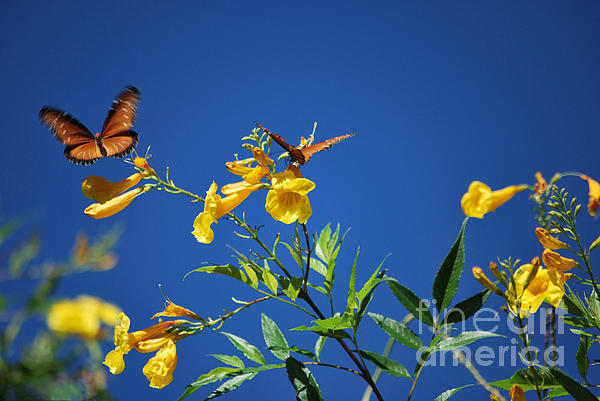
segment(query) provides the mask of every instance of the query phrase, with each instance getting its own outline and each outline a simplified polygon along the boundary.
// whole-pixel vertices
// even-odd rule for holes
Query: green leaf
[[[317,341],[314,348],[315,350],[315,355],[317,360],[319,362],[321,353],[326,341],[327,337],[323,336],[320,336],[317,340]]]
[[[349,313],[345,313],[341,316],[334,316],[330,318],[326,319],[317,319],[313,321],[316,324],[321,328],[325,330],[342,330],[351,327],[351,323],[352,321],[353,315]]]
[[[492,291],[486,289],[459,303],[452,307],[446,314],[443,320],[443,322],[447,324],[459,322],[467,319],[473,315],[482,308]]]
[[[580,317],[584,317],[586,315],[585,310],[586,309],[581,300],[574,294],[568,294],[563,297],[562,302],[560,306],[564,309],[570,314]]]
[[[285,360],[289,357],[289,353],[287,350],[289,346],[283,334],[275,322],[263,313],[261,314],[262,330],[265,341],[267,347],[276,347],[272,349],[269,348],[273,355],[279,359]]]
[[[322,396],[318,385],[314,377],[308,368],[307,368],[300,362],[292,357],[291,357],[286,360],[286,366],[288,377],[296,391],[296,400],[301,401],[322,401]]]
[[[238,262],[241,264],[245,271],[247,275],[249,281],[248,283],[252,288],[257,289],[258,287],[259,281],[256,272],[252,266],[247,264],[242,260],[238,258]]]
[[[484,338],[493,337],[506,337],[496,333],[484,331],[467,331],[459,334],[458,336],[445,339],[441,341],[437,344],[431,348],[431,352],[450,350],[456,349],[469,344],[473,342]]]
[[[219,367],[212,370],[206,374],[202,375],[194,382],[188,385],[184,393],[179,397],[177,401],[180,401],[186,398],[191,394],[201,387],[206,385],[220,380],[226,377],[228,373],[238,370],[234,368],[223,367]]]
[[[362,356],[369,360],[388,374],[399,377],[404,377],[412,379],[411,375],[406,368],[399,363],[385,356],[370,351],[362,350],[360,352]]]
[[[525,391],[535,390],[535,386],[531,384],[535,381],[528,369],[519,369],[508,379],[492,382],[490,384],[495,387],[509,391],[514,384],[517,384]],[[538,367],[536,368],[536,375],[541,379],[544,384],[539,387],[542,389],[546,389],[550,390],[553,397],[563,396],[568,394],[551,374],[548,368]]]
[[[293,301],[295,301],[301,289],[302,285],[302,278],[296,277],[291,277],[291,279],[281,276],[279,278],[279,283],[281,287],[283,292]]]
[[[459,281],[464,265],[464,239],[465,229],[468,218],[465,218],[458,236],[438,271],[434,280],[432,293],[434,298],[437,310],[441,312],[449,306],[457,290]]]
[[[225,332],[221,333],[226,336],[238,350],[239,350],[249,359],[257,363],[264,365],[266,362],[263,356],[259,350],[254,346],[249,343],[244,339],[233,334]]]
[[[388,286],[396,297],[415,318],[430,326],[434,325],[431,313],[427,307],[427,302],[416,296],[413,292],[396,281],[395,279],[390,278],[387,282]]]
[[[228,276],[249,285],[252,285],[251,282],[244,273],[237,267],[230,264],[225,265],[214,265],[197,268],[187,273],[184,277],[184,279],[190,274],[196,272],[203,272],[211,274],[219,274]]]
[[[576,354],[577,369],[582,377],[587,383],[587,374],[589,366],[588,352],[591,345],[591,338],[585,335],[580,335],[580,339],[578,348]]]
[[[325,277],[327,273],[327,267],[319,260],[311,257],[310,262],[310,269],[311,269],[320,274]],[[303,257],[303,260],[306,265],[306,263],[307,257]]]
[[[288,348],[288,351],[294,352],[312,359],[316,361],[317,361],[317,359],[314,353],[310,351],[303,349],[297,347],[297,346],[293,346]]]
[[[277,294],[278,284],[276,277],[269,271],[269,270],[265,269],[262,272],[262,280],[269,289],[275,295]]]
[[[240,386],[246,381],[250,380],[255,377],[259,373],[249,373],[245,374],[236,376],[229,380],[225,382],[211,393],[205,400],[209,400],[218,397],[238,388]]]
[[[303,261],[302,257],[300,253],[295,251],[291,246],[284,242],[281,243],[284,244],[288,250],[290,254],[294,259],[298,265],[299,267],[303,267]]]
[[[423,344],[419,337],[409,328],[405,325],[395,320],[373,313],[368,313],[368,314],[380,328],[393,338],[399,343],[415,350],[420,350],[423,346]]]
[[[329,241],[331,233],[330,222],[321,230],[318,241],[316,243],[315,252],[318,257],[323,261],[328,262],[330,255],[331,257],[331,252],[329,248]]]
[[[297,331],[311,331],[323,336],[334,338],[345,338],[349,339],[351,338],[349,334],[342,330],[326,330],[321,328],[317,326],[309,327],[303,325],[292,329],[291,330]]]
[[[356,271],[357,259],[360,251],[359,247],[356,252],[350,275],[348,295],[347,301],[346,312],[349,312],[353,310],[358,308],[356,297]]]
[[[386,259],[391,255],[389,253],[382,261],[380,264],[375,270],[367,281],[356,295],[359,306],[370,291],[384,280],[377,277],[381,268]]]
[[[355,335],[367,309],[372,299],[375,290],[378,285],[387,280],[386,279],[376,278],[369,286],[371,287],[368,293],[363,297],[361,296],[360,292],[356,299],[360,299],[358,311],[355,313],[355,317],[353,327]],[[380,276],[384,276],[385,272],[386,271],[380,272]]]
[[[599,401],[591,392],[576,381],[557,368],[549,368],[552,375],[573,398],[577,401]]]
[[[211,356],[224,363],[237,368],[244,368],[244,364],[242,360],[238,357],[233,355],[215,354],[208,354]]]
[[[585,318],[581,318],[572,316],[561,316],[561,319],[567,324],[574,327],[585,328],[592,328],[595,326]]]
[[[460,390],[467,387],[472,386],[471,384],[448,390],[444,392],[434,399],[433,401],[446,401],[453,395]]]

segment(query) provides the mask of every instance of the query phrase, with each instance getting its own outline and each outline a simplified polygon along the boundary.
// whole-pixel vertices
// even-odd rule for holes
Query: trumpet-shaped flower
[[[155,170],[150,167],[146,157],[141,157],[137,156],[133,161],[133,164],[139,168],[143,170],[144,170],[146,175],[157,175],[155,171]]]
[[[595,216],[599,205],[600,205],[600,183],[593,179],[585,175],[581,175],[580,177],[588,182],[589,188],[589,196],[588,211],[590,215]]]
[[[258,164],[257,166],[253,167],[246,166],[238,162],[227,162],[226,165],[227,170],[232,173],[242,177],[244,181],[250,184],[256,184],[263,178],[270,175],[270,171],[268,166],[273,164],[273,160],[268,157],[261,148],[255,147],[253,150],[253,154],[254,158]]]
[[[304,224],[312,214],[312,211],[307,193],[311,191],[315,188],[315,183],[302,177],[299,169],[293,165],[289,165],[284,172],[272,174],[272,189],[268,192],[265,206],[267,211],[274,219],[290,225],[297,220],[299,223]]]
[[[524,264],[515,271],[514,278],[515,287],[511,281],[508,291],[509,300],[508,304],[512,312],[518,314],[522,317],[526,317],[531,313],[535,313],[544,300],[557,308],[565,293],[564,285],[569,276],[552,269],[539,268],[534,272],[535,265],[531,264]],[[530,277],[533,271],[534,277]]]
[[[174,304],[169,298],[166,303],[163,311],[156,314],[152,316],[152,320],[153,319],[160,316],[171,317],[187,317],[191,318],[195,320],[204,320],[195,313],[188,309],[181,306]]]
[[[82,193],[88,198],[94,200],[99,203],[102,204],[133,187],[139,183],[143,176],[139,173],[135,173],[126,179],[122,181],[114,183],[111,182],[102,177],[93,175],[86,178],[82,184]]]
[[[113,325],[117,322],[120,311],[115,305],[105,302],[98,298],[86,295],[82,295],[73,300],[63,300],[55,302],[50,308],[47,317],[47,325],[51,330],[64,335],[78,335],[90,339],[95,338],[100,334],[101,322],[109,325]]]
[[[476,280],[486,288],[492,291],[501,296],[504,296],[504,293],[484,274],[482,268],[476,266],[472,268],[472,273]]]
[[[510,200],[515,194],[526,189],[526,185],[512,185],[499,190],[493,191],[485,184],[479,181],[473,181],[470,185],[467,193],[464,194],[461,200],[461,206],[466,216],[471,217],[483,218],[486,213],[494,211],[498,207]]]
[[[579,264],[575,260],[563,257],[559,254],[549,249],[545,249],[542,256],[542,259],[544,263],[549,269],[553,269],[561,273],[569,270],[574,267],[575,267]]]
[[[104,203],[96,203],[89,206],[84,210],[85,214],[95,219],[99,219],[109,217],[119,212],[129,205],[136,197],[150,190],[150,187],[142,186],[143,187],[138,187],[122,194],[109,200]]]
[[[143,374],[146,376],[150,383],[150,387],[160,389],[171,383],[173,379],[173,374],[177,363],[176,346],[172,339],[168,339],[164,345],[160,349],[146,364],[143,369]]]
[[[204,206],[204,211],[199,214],[195,219],[193,224],[194,230],[192,233],[196,238],[198,242],[209,244],[214,240],[214,233],[211,227],[212,223],[216,223],[218,219],[231,211],[236,207],[253,192],[260,188],[260,184],[256,185],[250,185],[246,183],[241,183],[224,198],[217,194],[217,185],[213,182],[206,194]]]
[[[546,248],[551,250],[564,249],[568,248],[567,244],[550,235],[549,231],[543,228],[539,227],[535,229],[536,236],[541,244]]]

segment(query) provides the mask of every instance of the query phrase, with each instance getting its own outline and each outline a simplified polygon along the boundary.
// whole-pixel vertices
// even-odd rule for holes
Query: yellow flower
[[[284,172],[278,173],[272,175],[272,188],[267,195],[265,207],[267,211],[274,219],[290,225],[297,220],[299,223],[304,224],[312,214],[312,211],[307,193],[311,191],[315,188],[315,184],[311,181],[302,177],[299,169],[293,165],[289,165]]]
[[[542,256],[542,259],[544,263],[549,269],[553,269],[559,272],[564,272],[578,265],[578,264],[575,260],[563,257],[559,254],[549,249],[545,249]]]
[[[534,185],[534,195],[531,196],[533,197],[539,197],[544,194],[547,188],[547,183],[540,172],[536,172],[535,177],[537,181]]]
[[[273,164],[273,160],[268,157],[260,147],[254,147],[253,152],[254,158],[258,164],[256,167],[252,167],[246,166],[239,162],[227,162],[226,165],[227,170],[232,173],[242,177],[244,181],[250,184],[256,184],[263,178],[270,175],[270,171],[268,166]]]
[[[99,335],[102,321],[108,325],[114,325],[118,320],[118,316],[120,312],[119,308],[112,304],[105,302],[98,298],[86,295],[82,295],[73,300],[62,300],[56,302],[50,307],[47,318],[47,325],[51,330],[64,335],[78,335],[90,339],[95,338]]]
[[[177,363],[176,346],[172,339],[168,339],[166,343],[146,364],[143,369],[143,373],[150,382],[150,387],[160,389],[171,383],[173,379],[173,374]]]
[[[103,364],[107,366],[112,374],[116,375],[121,373],[125,368],[123,356],[135,348],[138,352],[145,353],[154,351],[160,348],[170,339],[176,341],[183,337],[165,331],[171,326],[189,323],[185,320],[165,321],[135,332],[129,333],[130,321],[129,317],[123,313],[119,314],[120,324],[115,326],[113,340],[115,345],[115,349],[109,352],[106,356]]]
[[[204,206],[204,211],[199,214],[195,219],[193,224],[194,230],[192,233],[196,238],[198,242],[209,244],[214,240],[214,233],[211,227],[212,223],[216,223],[218,219],[231,211],[236,207],[253,192],[260,188],[260,184],[256,185],[250,185],[247,183],[238,183],[235,189],[227,192],[228,196],[224,198],[216,194],[218,188],[214,180],[206,194]]]
[[[101,204],[102,204],[131,188],[138,184],[142,178],[142,174],[136,173],[122,181],[114,183],[111,182],[102,177],[93,175],[86,178],[82,184],[82,193],[88,198],[96,201]]]
[[[535,229],[536,236],[541,244],[546,248],[551,250],[564,249],[568,248],[567,244],[550,235],[549,231],[543,228],[539,227]]]
[[[466,216],[471,217],[483,218],[486,213],[493,211],[498,207],[510,200],[515,194],[526,189],[526,185],[512,185],[499,190],[493,191],[485,184],[479,181],[473,181],[470,185],[467,193],[464,194],[461,200],[461,206]]]
[[[195,320],[204,320],[198,316],[198,315],[184,307],[174,304],[169,298],[165,304],[163,312],[159,312],[152,316],[152,319],[159,316],[172,317],[187,317],[191,318]]]
[[[129,205],[136,197],[150,190],[150,187],[146,186],[141,186],[111,199],[102,204],[98,203],[93,204],[87,207],[84,211],[85,214],[95,219],[99,219],[111,216],[119,212]]]
[[[516,383],[511,387],[510,392],[511,401],[526,401],[524,390],[517,384]]]
[[[133,161],[134,165],[141,169],[145,170],[146,175],[157,175],[155,171],[150,167],[146,157],[143,158],[138,156]]]
[[[590,215],[595,216],[597,208],[600,204],[600,183],[593,179],[587,176],[582,174],[580,177],[588,182],[589,188],[589,198],[588,211]]]
[[[503,292],[492,282],[487,277],[483,272],[483,270],[479,267],[476,266],[472,268],[472,271],[473,275],[476,279],[476,280],[486,288],[494,292],[499,295],[504,297],[505,296]]]
[[[544,300],[557,308],[565,293],[564,284],[569,277],[553,269],[539,268],[531,280],[530,275],[534,269],[534,264],[525,264],[518,268],[514,273],[515,289],[511,281],[508,292],[509,298],[509,306],[512,312],[526,318],[531,313],[535,313]],[[525,288],[529,278],[529,285]],[[520,306],[517,304],[520,299]]]

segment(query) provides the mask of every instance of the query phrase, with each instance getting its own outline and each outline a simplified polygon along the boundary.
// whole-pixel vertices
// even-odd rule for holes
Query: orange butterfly
[[[282,147],[288,152],[290,157],[293,161],[303,165],[307,163],[312,155],[316,153],[327,149],[346,138],[353,136],[355,134],[347,134],[331,138],[321,142],[304,147],[301,146],[297,147],[290,145],[280,136],[263,127],[259,123],[254,123],[265,132]]]
[[[65,157],[73,163],[85,165],[91,164],[103,157],[121,157],[131,154],[138,142],[138,134],[130,129],[135,121],[137,105],[140,95],[138,89],[132,86],[127,86],[115,99],[107,115],[101,133],[94,136],[87,128],[71,115],[61,110],[49,107],[42,108],[39,113],[40,120],[46,124],[57,139],[66,146],[64,152]]]

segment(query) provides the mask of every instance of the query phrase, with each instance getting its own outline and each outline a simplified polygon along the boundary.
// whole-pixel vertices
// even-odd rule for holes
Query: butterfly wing
[[[137,106],[140,95],[138,89],[132,86],[127,86],[114,100],[105,120],[101,133],[101,138],[109,137],[118,133],[125,131],[129,131],[135,122]]]
[[[347,138],[354,136],[354,134],[347,134],[328,139],[322,142],[317,143],[304,148],[300,149],[300,151],[304,157],[304,163],[300,164],[305,164],[310,158],[314,154],[324,150],[328,149],[335,144]]]
[[[131,153],[138,143],[139,137],[137,133],[131,130],[123,131],[113,134],[105,135],[102,139],[102,147],[106,154],[108,156],[120,158],[125,156]]]
[[[289,144],[280,136],[274,133],[263,127],[259,123],[255,123],[258,127],[268,134],[276,142],[289,153],[291,159],[301,164],[305,164],[306,160],[302,152],[295,147]]]
[[[45,123],[57,139],[61,142],[66,145],[64,152],[65,157],[71,162],[79,164],[91,164],[103,157],[101,150],[98,146],[94,137],[85,126],[72,116],[64,111],[49,107],[45,107],[40,110],[39,116],[42,122]]]

